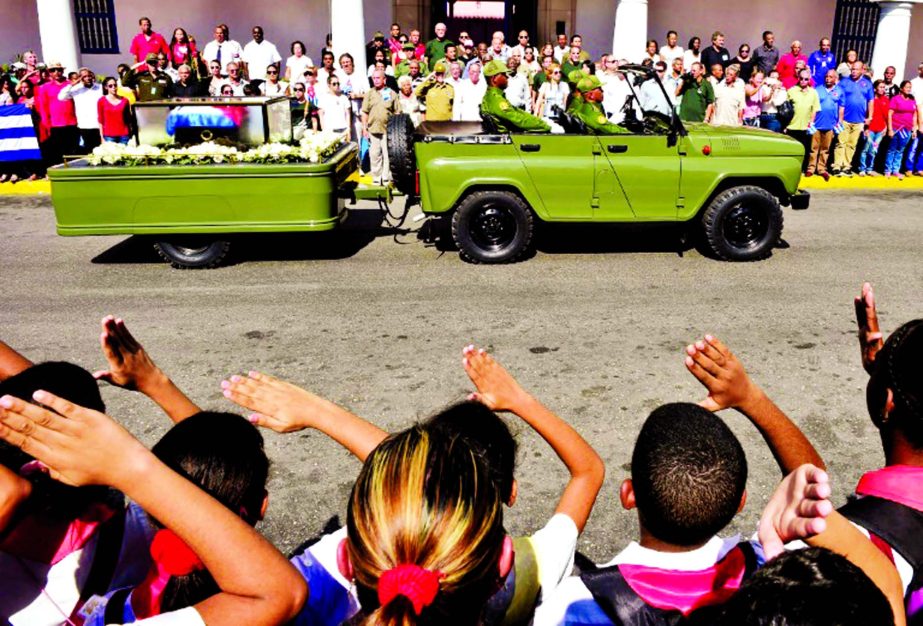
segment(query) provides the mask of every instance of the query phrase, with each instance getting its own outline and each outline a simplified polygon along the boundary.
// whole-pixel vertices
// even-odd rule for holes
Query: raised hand
[[[771,497],[760,519],[758,535],[768,561],[783,551],[785,543],[799,539],[805,539],[824,532],[827,526],[825,518],[833,512],[833,506],[829,499],[831,492],[827,472],[809,464],[801,466],[783,479]]]
[[[472,344],[463,348],[463,365],[467,374],[476,387],[478,392],[470,394],[469,399],[476,400],[495,411],[514,411],[515,407],[519,406],[527,395],[513,377],[483,349],[476,349]]]
[[[252,370],[247,377],[233,376],[221,383],[225,397],[239,405],[255,412],[248,417],[251,423],[282,433],[296,432],[308,428],[317,429],[341,444],[362,461],[388,435],[384,431],[334,403],[292,384]]]
[[[319,414],[341,409],[336,405],[310,392],[292,384],[252,370],[247,377],[235,375],[221,383],[224,395],[233,402],[245,408],[256,412],[250,416],[251,423],[282,433],[294,432],[315,426]]]
[[[126,389],[145,392],[158,383],[163,375],[143,347],[130,333],[123,320],[109,315],[102,319],[102,332],[100,336],[101,347],[108,364],[108,370],[100,370],[94,373],[95,378]]]
[[[877,355],[883,346],[883,335],[880,331],[873,290],[870,283],[866,282],[862,285],[861,294],[854,299],[862,364],[866,371],[871,375]]]
[[[126,465],[131,463],[133,458],[141,458],[147,451],[131,434],[105,414],[79,406],[42,390],[33,393],[33,399],[49,409],[9,396],[0,397],[0,438],[21,449],[45,465],[53,479],[75,486],[92,485],[108,485],[116,487]]]
[[[686,348],[685,366],[708,391],[707,397],[698,404],[709,411],[716,411],[728,408],[741,408],[760,396],[761,392],[759,388],[749,377],[737,357],[718,339],[710,335],[706,335],[703,340],[697,341]]]

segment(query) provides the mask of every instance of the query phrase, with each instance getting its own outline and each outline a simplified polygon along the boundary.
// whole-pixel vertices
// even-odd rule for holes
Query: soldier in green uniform
[[[580,81],[587,76],[580,70],[572,70],[567,77],[568,83],[571,87],[571,91],[566,112],[570,114],[576,114],[577,110],[583,106],[584,99],[583,94],[579,88]]]
[[[583,93],[582,104],[573,114],[585,124],[589,132],[600,135],[630,134],[630,131],[619,125],[611,123],[606,116],[601,103],[603,99],[602,85],[597,77],[593,75],[589,75],[579,81],[577,88]]]
[[[410,62],[416,58],[413,55],[415,48],[412,43],[406,43],[403,47],[403,51],[408,57],[394,67],[394,77],[399,78],[410,73]],[[423,75],[427,74],[429,70],[426,64],[423,60],[418,60],[420,67],[420,71]]]
[[[508,82],[507,77],[509,70],[505,63],[497,58],[484,65],[483,72],[488,81],[488,87],[482,101],[480,109],[481,113],[490,116],[497,125],[501,132],[526,132],[547,133],[551,131],[551,127],[541,119],[513,106],[503,94]]]
[[[426,121],[452,121],[454,97],[454,88],[445,81],[446,65],[443,61],[436,61],[434,71],[422,84],[417,87],[416,92],[417,97],[423,99],[426,109]]]

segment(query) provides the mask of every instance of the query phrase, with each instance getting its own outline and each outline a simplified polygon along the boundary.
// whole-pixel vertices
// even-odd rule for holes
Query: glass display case
[[[224,97],[180,98],[135,103],[134,110],[138,127],[138,141],[141,145],[164,146],[172,144],[187,145],[223,138],[231,142],[254,146],[274,142],[292,142],[292,128],[289,99],[285,97],[254,97]]]

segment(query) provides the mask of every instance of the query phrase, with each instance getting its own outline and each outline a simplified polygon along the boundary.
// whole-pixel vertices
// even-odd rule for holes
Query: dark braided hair
[[[898,430],[914,449],[923,449],[923,319],[916,319],[904,324],[889,336],[884,346],[877,356],[875,370],[867,388],[867,400],[871,416],[879,428],[892,428]],[[894,409],[885,423],[880,420],[889,388],[893,396]]]

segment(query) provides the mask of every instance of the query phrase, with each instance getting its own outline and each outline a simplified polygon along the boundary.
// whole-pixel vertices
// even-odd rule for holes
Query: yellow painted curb
[[[45,195],[50,194],[50,181],[46,180],[28,181],[20,181],[16,183],[0,183],[0,195]]]
[[[799,187],[810,190],[819,190],[828,189],[862,191],[870,190],[907,191],[923,191],[923,177],[915,176],[907,176],[903,180],[899,180],[892,176],[891,178],[865,176],[865,177],[854,176],[850,178],[844,177],[831,177],[829,181],[825,181],[822,177],[816,175],[811,177],[802,177]]]

